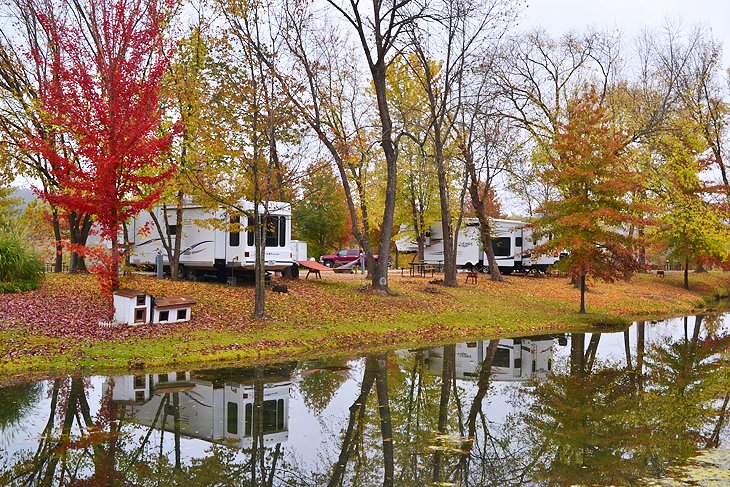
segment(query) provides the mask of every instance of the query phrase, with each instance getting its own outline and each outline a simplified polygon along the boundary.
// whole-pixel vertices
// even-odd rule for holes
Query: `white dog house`
[[[154,307],[152,319],[152,323],[172,323],[189,321],[191,317],[191,308],[197,302],[188,297],[162,297],[154,300]]]
[[[151,296],[141,291],[125,288],[116,291],[113,296],[114,312],[114,320],[119,323],[134,325],[149,323],[152,317],[152,304],[153,300]]]
[[[115,292],[113,297],[114,307],[114,322],[130,325],[137,325],[151,323],[176,323],[190,320],[192,307],[196,302],[190,297],[162,297],[156,299],[144,292],[126,288],[122,288]]]

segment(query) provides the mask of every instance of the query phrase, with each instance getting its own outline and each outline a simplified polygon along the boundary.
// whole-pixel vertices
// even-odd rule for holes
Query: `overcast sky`
[[[660,29],[667,19],[674,21],[681,20],[686,28],[702,23],[711,29],[714,37],[723,43],[724,67],[730,66],[730,0],[545,0],[528,0],[528,5],[525,11],[523,25],[532,26],[543,26],[553,34],[563,33],[571,29],[582,30],[586,27],[593,26],[600,28],[617,28],[624,34],[627,45],[643,28]]]

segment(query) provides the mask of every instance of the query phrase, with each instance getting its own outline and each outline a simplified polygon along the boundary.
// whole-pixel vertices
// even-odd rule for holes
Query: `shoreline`
[[[664,279],[652,274],[637,275],[631,281],[608,284],[592,281],[587,297],[588,315],[577,314],[579,294],[565,278],[511,276],[506,283],[492,283],[485,274],[476,285],[459,282],[457,289],[430,284],[428,278],[411,278],[392,272],[391,283],[398,296],[384,297],[360,293],[357,288],[368,282],[360,275],[327,274],[322,280],[287,281],[289,294],[267,293],[267,319],[257,321],[251,318],[253,287],[229,287],[215,283],[161,281],[140,275],[127,279],[123,285],[157,295],[189,295],[198,301],[190,322],[173,325],[146,325],[138,327],[100,328],[97,323],[104,317],[104,307],[92,275],[48,275],[39,288],[25,293],[0,295],[0,384],[65,375],[101,375],[142,369],[146,371],[179,368],[211,368],[235,364],[245,366],[335,355],[351,355],[444,343],[530,335],[623,328],[634,321],[654,321],[712,311],[711,297],[730,287],[730,273],[716,272],[692,275],[690,292],[681,288],[681,273],[668,273]]]

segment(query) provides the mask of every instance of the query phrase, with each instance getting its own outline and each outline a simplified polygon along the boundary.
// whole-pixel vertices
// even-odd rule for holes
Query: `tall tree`
[[[411,53],[408,60],[403,56],[396,57],[388,68],[389,88],[395,122],[404,135],[399,142],[399,163],[398,200],[396,206],[396,220],[406,226],[407,230],[401,233],[408,238],[414,238],[418,249],[418,260],[424,259],[426,237],[432,223],[438,220],[439,211],[437,206],[438,182],[432,161],[433,145],[429,136],[430,130],[427,96],[412,68],[419,60]],[[441,68],[436,62],[431,62],[434,72]]]
[[[542,205],[542,214],[534,223],[536,234],[552,238],[537,248],[535,252],[569,252],[559,263],[580,285],[580,313],[586,313],[585,301],[586,277],[591,276],[610,282],[620,277],[627,278],[639,267],[633,255],[632,240],[624,231],[634,219],[634,203],[627,200],[626,195],[638,186],[635,175],[629,172],[623,152],[624,134],[615,128],[595,89],[590,87],[578,98],[567,105],[567,122],[561,123],[548,154],[548,168],[543,174],[560,192],[560,198]]]
[[[449,171],[450,147],[454,146],[457,135],[456,124],[465,98],[471,95],[464,82],[467,71],[476,67],[484,50],[492,48],[488,41],[502,36],[514,19],[516,5],[511,2],[488,0],[458,0],[454,1],[432,2],[429,6],[429,15],[416,20],[410,29],[412,49],[418,61],[412,67],[426,95],[430,130],[434,151],[434,161],[438,178],[444,253],[444,285],[456,286],[456,250],[458,242],[458,225],[454,226],[453,219],[452,197],[449,190],[451,181],[454,177]],[[440,59],[442,63],[440,71],[432,70],[432,59]]]
[[[163,82],[164,104],[163,108],[171,119],[168,123],[174,124],[174,120],[179,119],[183,125],[179,138],[168,155],[167,162],[177,169],[175,176],[166,186],[161,198],[161,212],[150,210],[149,212],[168,259],[171,279],[176,280],[183,276],[184,268],[180,266],[181,246],[186,230],[184,214],[192,199],[198,205],[218,206],[208,200],[196,183],[200,173],[215,170],[215,165],[209,162],[226,155],[226,127],[220,123],[222,117],[214,110],[218,106],[212,101],[213,93],[212,65],[215,61],[211,54],[210,25],[201,13],[190,27],[187,35],[181,41]]]
[[[161,156],[168,151],[172,140],[172,133],[158,134],[161,125],[160,90],[163,76],[168,64],[171,48],[164,31],[172,14],[172,1],[151,0],[132,3],[121,0],[91,0],[84,2],[55,4],[39,19],[55,49],[50,59],[50,75],[42,94],[42,105],[50,123],[69,140],[70,152],[50,142],[39,133],[29,141],[29,146],[51,162],[51,173],[61,182],[63,193],[43,195],[50,202],[79,213],[93,215],[101,230],[101,235],[111,243],[111,252],[100,274],[103,291],[111,302],[111,292],[119,286],[119,232],[123,222],[154,203],[162,192],[162,185],[173,173],[173,169],[161,170]],[[141,187],[150,188],[145,195]]]
[[[389,294],[388,267],[397,189],[397,135],[394,130],[388,93],[387,67],[403,43],[404,28],[425,12],[423,4],[411,0],[395,3],[373,0],[371,5],[366,6],[356,1],[327,1],[328,13],[336,13],[353,33],[359,49],[352,49],[349,43],[338,35],[336,26],[316,15],[314,6],[299,0],[290,0],[286,5],[287,32],[285,38],[293,61],[291,75],[287,79],[282,72],[279,77],[286,85],[295,105],[317,137],[330,153],[339,170],[348,204],[354,235],[372,263],[374,253],[363,230],[365,218],[359,216],[346,160],[349,155],[347,140],[356,132],[348,130],[342,134],[343,122],[351,118],[352,113],[357,119],[362,111],[358,104],[348,104],[345,111],[339,110],[343,101],[356,100],[363,88],[355,59],[362,59],[369,73],[367,78],[375,95],[378,118],[378,140],[385,164],[381,179],[385,181],[384,201],[379,240],[379,261],[371,267],[372,289],[377,292]],[[293,81],[301,78],[301,72],[305,75],[301,82]]]
[[[298,145],[301,141],[298,115],[292,109],[289,97],[276,76],[282,40],[271,6],[262,2],[218,2],[226,21],[226,26],[220,36],[215,55],[217,61],[214,70],[216,91],[212,101],[228,134],[224,135],[228,153],[209,162],[209,170],[199,180],[207,197],[228,209],[232,218],[229,231],[240,231],[243,227],[239,221],[244,214],[247,221],[246,230],[252,234],[255,251],[254,275],[255,283],[255,303],[253,315],[261,319],[265,314],[266,241],[272,224],[270,213],[287,205],[293,198],[291,190],[297,177]],[[253,204],[248,207],[242,205],[243,198]],[[285,152],[280,149],[284,145],[289,149]]]
[[[689,268],[691,263],[702,257],[724,259],[728,254],[727,242],[730,237],[730,230],[720,206],[712,202],[708,197],[707,184],[702,175],[712,164],[702,156],[707,147],[702,134],[702,129],[689,118],[680,113],[675,116],[672,130],[662,134],[656,141],[657,153],[662,162],[653,181],[652,188],[657,196],[659,211],[655,227],[651,229],[650,238],[657,244],[667,250],[670,256],[679,259],[684,268],[684,287],[689,290]]]

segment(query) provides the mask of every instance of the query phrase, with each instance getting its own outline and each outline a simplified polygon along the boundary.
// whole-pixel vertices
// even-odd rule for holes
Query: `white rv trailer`
[[[175,433],[174,414],[179,416],[179,433],[185,437],[201,439],[209,442],[233,444],[241,448],[250,448],[253,443],[253,410],[255,399],[261,401],[264,419],[262,432],[264,447],[288,441],[289,405],[291,382],[287,377],[269,377],[263,385],[262,397],[250,378],[227,378],[222,381],[193,376],[188,371],[167,374],[132,375],[111,377],[101,388],[104,395],[111,388],[111,401],[128,406],[125,414],[139,424]],[[159,414],[164,399],[169,407],[177,407],[173,414]],[[173,402],[172,397],[177,394],[177,401]]]
[[[222,276],[233,271],[252,271],[255,265],[254,233],[249,231],[231,232],[205,224],[209,220],[228,221],[247,227],[246,216],[230,217],[224,209],[211,210],[189,202],[184,206],[180,264],[179,274],[190,279],[205,272],[214,272]],[[281,271],[291,267],[293,263],[291,232],[291,206],[287,203],[269,202],[269,228],[267,232],[265,250],[265,269],[269,271]],[[148,212],[142,212],[131,222],[130,235],[133,235],[130,263],[134,265],[155,265],[157,255],[163,255],[163,264],[167,267],[169,263],[167,254],[161,241],[161,237]],[[166,208],[169,226],[165,227],[164,209],[161,204],[153,209],[164,231],[175,234],[175,206]],[[253,204],[249,202],[240,202],[244,210],[253,210]]]
[[[516,220],[492,219],[493,229],[492,241],[496,259],[501,272],[508,274],[516,270],[535,270],[544,271],[558,260],[557,256],[534,254],[533,249],[544,242],[545,238],[533,243],[532,236],[532,231],[528,223]],[[478,219],[468,218],[463,221],[460,231],[456,252],[456,265],[461,268],[487,270],[487,259],[481,244]],[[442,264],[444,259],[443,234],[440,221],[430,226],[426,236],[424,251],[424,261],[431,264]],[[406,239],[400,239],[396,244],[399,251],[417,251],[416,243]]]

